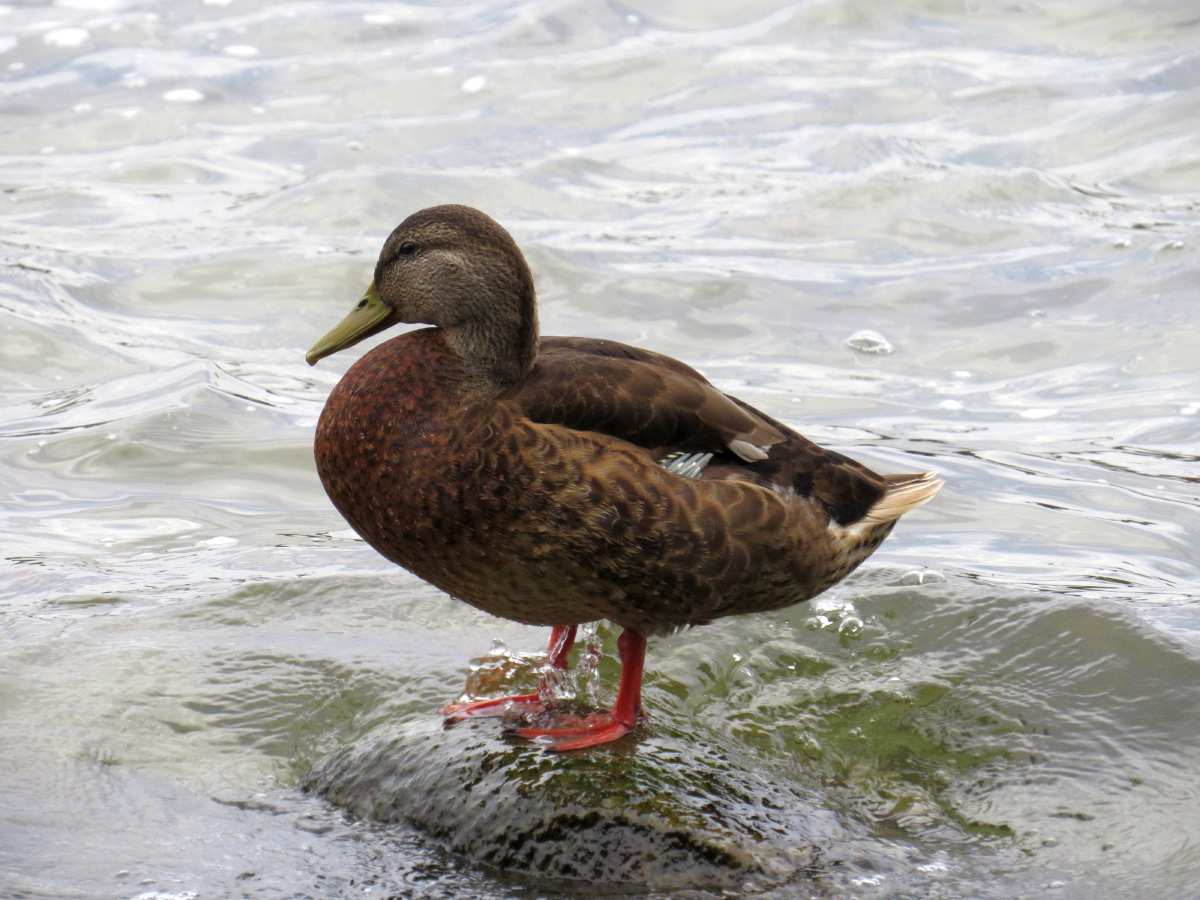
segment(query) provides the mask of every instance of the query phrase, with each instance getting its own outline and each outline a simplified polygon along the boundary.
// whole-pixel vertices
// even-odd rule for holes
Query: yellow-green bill
[[[398,322],[397,314],[380,299],[375,283],[372,282],[363,297],[348,315],[314,344],[306,355],[306,360],[310,366],[325,357],[354,345],[364,339],[380,332]]]

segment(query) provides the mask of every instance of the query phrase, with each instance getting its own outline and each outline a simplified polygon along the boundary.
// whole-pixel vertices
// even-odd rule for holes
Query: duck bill
[[[399,316],[380,299],[375,283],[373,281],[362,298],[346,317],[312,346],[305,358],[309,365],[315,365],[319,360],[351,346],[400,322]]]

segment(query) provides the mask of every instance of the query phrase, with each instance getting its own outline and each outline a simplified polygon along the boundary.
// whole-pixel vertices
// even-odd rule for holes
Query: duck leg
[[[552,696],[547,676],[543,677],[537,693],[488,699],[472,702],[451,703],[439,710],[439,714],[444,716],[447,725],[473,717],[503,716],[512,713],[534,713],[542,711],[544,707],[543,696]],[[548,648],[547,665],[555,669],[564,670],[568,669],[568,656],[576,638],[577,626],[553,626]]]
[[[614,741],[630,731],[641,721],[646,718],[641,705],[641,685],[646,645],[646,639],[639,633],[626,628],[618,640],[618,648],[622,666],[622,671],[618,694],[611,713],[597,713],[588,717],[581,728],[549,730],[530,728],[516,730],[518,736],[535,740],[556,751],[576,750]]]

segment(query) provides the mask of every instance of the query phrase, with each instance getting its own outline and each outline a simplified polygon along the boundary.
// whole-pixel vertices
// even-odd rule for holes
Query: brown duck
[[[469,206],[443,205],[414,213],[389,235],[376,265],[373,283],[351,313],[307,353],[309,364],[400,322],[434,326],[407,332],[371,350],[353,365],[331,393],[318,424],[315,451],[319,475],[330,498],[355,531],[381,554],[450,594],[488,613],[533,625],[553,626],[549,664],[563,669],[578,624],[606,618],[624,628],[618,644],[623,670],[615,708],[568,728],[518,731],[562,751],[614,741],[643,719],[639,692],[647,637],[731,615],[774,610],[810,599],[851,573],[888,535],[900,515],[928,501],[943,484],[933,473],[880,476],[839,453],[822,449],[779,422],[722,393],[691,367],[663,355],[612,341],[574,337],[539,337],[533,280],[526,261],[510,235],[492,219]],[[447,706],[448,719],[542,709],[538,694]]]

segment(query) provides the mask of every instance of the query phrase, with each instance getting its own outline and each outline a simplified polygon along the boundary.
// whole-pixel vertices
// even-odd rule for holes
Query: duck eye
[[[417,245],[413,242],[407,241],[402,243],[399,249],[400,256],[410,256],[414,254],[417,249]]]

